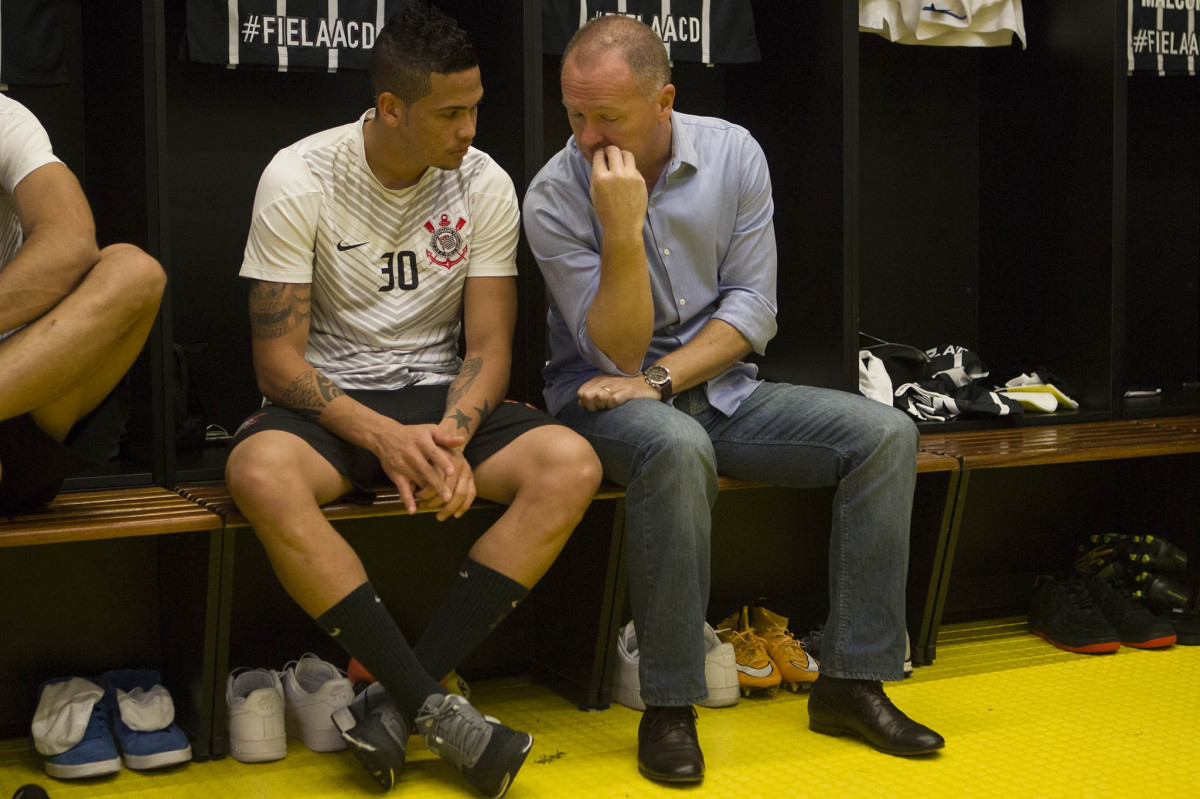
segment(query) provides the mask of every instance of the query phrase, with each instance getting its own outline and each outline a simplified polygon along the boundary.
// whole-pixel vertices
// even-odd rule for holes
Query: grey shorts
[[[268,405],[247,418],[235,433],[234,447],[253,434],[266,430],[281,430],[298,436],[311,446],[351,482],[353,489],[345,498],[361,504],[370,504],[376,498],[371,488],[389,483],[375,454],[342,439],[316,422],[280,406]],[[473,469],[525,432],[544,425],[562,425],[548,414],[523,403],[506,400],[492,411],[465,447],[464,456]],[[347,390],[346,394],[375,411],[404,424],[433,424],[443,419],[448,386],[413,386],[391,391]]]

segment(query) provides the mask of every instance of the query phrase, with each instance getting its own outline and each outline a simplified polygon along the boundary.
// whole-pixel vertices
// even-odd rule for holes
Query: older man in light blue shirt
[[[883,693],[880,681],[901,679],[905,639],[905,581],[918,434],[902,412],[852,393],[758,381],[755,366],[741,362],[752,350],[761,354],[776,331],[776,261],[770,179],[763,152],[746,130],[725,121],[676,113],[668,60],[651,29],[625,16],[596,18],[575,35],[563,56],[562,96],[574,136],[534,179],[524,200],[527,237],[550,290],[551,359],[545,370],[548,409],[591,441],[610,479],[626,486],[626,522],[631,598],[640,658],[640,691],[647,709],[639,728],[638,769],[650,779],[674,783],[698,783],[705,773],[691,706],[706,698],[704,624],[709,592],[709,537],[718,473],[777,485],[806,488],[836,486],[830,547],[830,604],[820,668],[809,702],[809,725],[818,732],[855,735],[890,755],[924,754],[943,747],[942,736],[904,716]]]

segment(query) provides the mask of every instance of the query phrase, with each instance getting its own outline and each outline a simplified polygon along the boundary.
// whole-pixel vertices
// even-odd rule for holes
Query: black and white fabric
[[[67,83],[69,79],[64,47],[64,39],[58,14],[58,4],[44,0],[0,0],[0,83],[7,85],[54,85]]]
[[[1004,396],[982,381],[990,373],[977,354],[961,346],[951,345],[928,350],[933,377],[925,380],[899,385],[895,390],[895,405],[921,421],[947,421],[963,416],[988,417],[1023,417],[1023,406],[1017,401]]]
[[[1155,72],[1160,75],[1196,75],[1197,60],[1200,55],[1197,27],[1197,14],[1200,7],[1198,0],[1128,0],[1128,15],[1127,46],[1128,72]]]
[[[413,4],[414,0],[187,0],[186,57],[195,62],[224,65],[230,68],[245,67],[267,68],[285,72],[294,70],[335,72],[342,69],[367,70],[376,38],[391,15]]]
[[[859,29],[863,32],[876,33],[896,43],[942,46],[999,47],[1012,45],[1014,34],[1025,48],[1026,40],[1021,0],[859,0]]]
[[[621,14],[637,18],[652,28],[662,40],[671,60],[712,64],[752,63],[761,60],[750,0],[543,0],[543,51],[549,54],[561,54],[574,33],[594,17],[611,14]]]

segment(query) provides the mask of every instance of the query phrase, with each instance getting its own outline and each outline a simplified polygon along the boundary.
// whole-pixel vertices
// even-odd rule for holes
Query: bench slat
[[[1189,417],[1175,418],[1168,417],[1160,419],[1103,422],[958,432],[940,432],[922,435],[922,448],[956,458],[961,462],[963,469],[990,468],[1120,459],[1200,452],[1200,418]]]
[[[138,536],[213,530],[221,527],[221,520],[210,511],[173,492],[158,487],[137,487],[104,490],[62,493],[44,507],[15,517],[0,517],[0,547]]]

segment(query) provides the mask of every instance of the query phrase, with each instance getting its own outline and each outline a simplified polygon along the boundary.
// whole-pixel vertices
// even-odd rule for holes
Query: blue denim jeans
[[[681,393],[672,406],[649,399],[635,399],[608,411],[590,412],[572,403],[558,417],[588,439],[600,457],[607,478],[627,487],[625,517],[631,603],[640,652],[642,698],[648,705],[690,705],[706,697],[702,632],[709,597],[711,508],[716,498],[718,473],[784,487],[811,488],[835,486],[829,559],[830,607],[821,647],[820,672],[834,677],[879,680],[901,680],[905,638],[905,588],[918,433],[915,424],[901,411],[855,394],[828,389],[764,382],[729,418],[709,405],[702,385]]]

